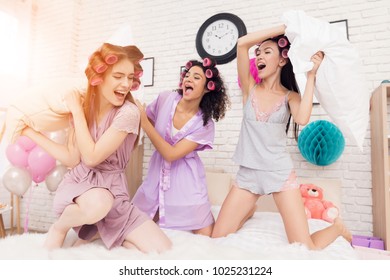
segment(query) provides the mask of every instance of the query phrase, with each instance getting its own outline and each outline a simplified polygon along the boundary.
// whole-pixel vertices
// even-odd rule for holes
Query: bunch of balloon
[[[11,165],[6,171],[3,177],[3,184],[10,192],[22,197],[34,181],[37,184],[43,182],[47,176],[56,166],[56,160],[29,138],[25,136],[20,136],[15,143],[9,144],[6,150],[6,155]]]

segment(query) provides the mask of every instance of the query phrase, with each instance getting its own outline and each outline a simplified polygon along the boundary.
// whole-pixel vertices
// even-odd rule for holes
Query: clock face
[[[220,13],[211,17],[204,22],[199,29],[196,39],[196,46],[198,53],[202,58],[209,57],[215,60],[219,64],[228,63],[236,57],[236,46],[238,38],[246,34],[246,27],[242,20],[234,14],[226,13]]]
[[[239,34],[237,26],[228,20],[222,19],[221,20],[217,20],[210,24],[205,30],[202,37],[202,44],[206,52],[210,55],[215,56],[219,56],[224,55],[228,53],[235,48],[236,44]]]

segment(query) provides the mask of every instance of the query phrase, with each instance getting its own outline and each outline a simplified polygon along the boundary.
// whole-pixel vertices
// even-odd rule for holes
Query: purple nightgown
[[[91,130],[92,137],[95,141],[111,126],[121,131],[125,131],[129,133],[124,141],[116,151],[100,164],[92,168],[87,166],[82,162],[68,172],[58,187],[53,203],[54,212],[59,215],[63,212],[66,206],[74,203],[74,199],[92,188],[98,187],[107,189],[114,195],[114,203],[110,211],[105,218],[93,225],[84,225],[80,227],[74,228],[80,238],[87,240],[93,237],[98,231],[103,242],[108,249],[121,245],[128,234],[137,227],[150,218],[142,212],[130,202],[125,173],[125,168],[127,164],[137,136],[138,132],[140,117],[138,108],[130,102],[126,101],[123,106],[112,109],[104,118],[99,125],[94,125]]]
[[[199,110],[197,114],[190,119],[174,136],[171,135],[173,122],[172,124],[173,117],[176,107],[182,96],[176,92],[163,92],[147,108],[147,115],[154,122],[156,130],[169,144],[174,145],[182,139],[186,139],[198,143],[198,147],[194,151],[182,158],[172,162],[165,161],[159,152],[155,151],[151,158],[147,176],[133,198],[133,202],[138,208],[146,213],[153,218],[157,210],[159,211],[159,226],[165,228],[184,230],[194,230],[203,228],[214,223],[214,219],[211,212],[211,207],[208,196],[204,166],[197,152],[206,149],[211,149],[215,132],[214,123],[211,119],[206,126],[203,126],[202,112]]]

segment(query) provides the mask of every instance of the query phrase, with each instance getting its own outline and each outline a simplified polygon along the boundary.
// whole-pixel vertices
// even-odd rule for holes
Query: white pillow
[[[292,63],[293,67],[301,93],[303,94],[305,88],[306,78],[305,73],[311,69],[313,64],[310,60],[311,56],[320,50],[325,53],[325,57],[318,70],[316,78],[315,95],[321,105],[345,136],[354,141],[358,147],[362,150],[363,143],[368,125],[369,120],[370,94],[366,83],[362,77],[361,65],[358,53],[348,40],[343,32],[336,27],[327,22],[307,16],[303,11],[288,11],[283,14],[281,20],[286,26],[285,34],[289,39],[291,44],[288,55]]]
[[[70,126],[70,112],[65,103],[64,97],[67,93],[75,91],[82,95],[85,94],[87,83],[86,79],[60,78],[62,79],[54,79],[33,85],[25,89],[26,90],[11,103],[6,112],[6,119],[4,127],[4,137],[8,143],[14,143],[20,135],[22,130],[27,126],[31,127],[37,131],[45,132],[62,130]],[[2,134],[0,140],[1,142]]]

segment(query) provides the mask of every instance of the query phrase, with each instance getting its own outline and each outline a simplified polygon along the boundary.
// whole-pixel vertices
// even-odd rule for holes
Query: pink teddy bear
[[[301,194],[305,208],[306,214],[308,219],[312,218],[313,219],[321,219],[333,223],[334,219],[339,216],[339,209],[331,202],[327,201],[323,199],[323,189],[313,184],[301,184],[300,187]]]

